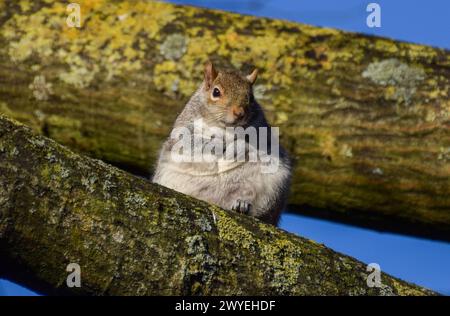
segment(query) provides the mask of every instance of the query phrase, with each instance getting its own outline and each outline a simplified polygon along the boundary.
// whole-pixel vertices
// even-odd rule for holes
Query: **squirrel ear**
[[[204,73],[204,78],[207,90],[208,89],[210,89],[214,80],[215,80],[218,74],[211,61],[208,60],[205,64]]]
[[[247,80],[252,84],[256,81],[258,73],[258,70],[256,69],[254,69],[252,73],[246,76]]]

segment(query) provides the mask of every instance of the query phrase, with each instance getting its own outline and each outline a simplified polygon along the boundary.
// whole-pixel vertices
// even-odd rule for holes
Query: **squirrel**
[[[267,161],[251,161],[247,158],[230,162],[219,158],[208,161],[204,160],[198,161],[194,159],[183,161],[174,158],[173,153],[177,147],[180,138],[173,131],[180,130],[191,132],[195,129],[196,122],[201,122],[227,134],[230,128],[255,128],[258,141],[262,138],[267,138],[270,145],[274,144],[272,132],[261,107],[255,99],[253,92],[253,86],[258,74],[257,69],[245,77],[235,70],[217,70],[209,60],[204,67],[204,79],[202,83],[192,96],[176,120],[171,134],[162,147],[152,180],[153,182],[219,206],[225,209],[244,213],[276,226],[282,210],[285,206],[291,178],[291,162],[286,152],[278,143],[278,156],[274,158],[270,150],[261,147],[259,141],[257,147],[258,152],[270,157],[270,163],[276,163],[277,167],[275,171],[263,172],[263,167],[268,165]],[[190,136],[189,145],[193,145],[194,149],[202,149],[203,144],[198,145],[198,138]],[[224,150],[217,150],[222,153],[230,148],[234,148],[234,135],[231,144],[226,142]],[[244,142],[245,152],[245,157],[249,156],[250,142]],[[265,128],[269,130],[268,134],[260,132],[261,128]],[[191,152],[188,156],[192,158]]]

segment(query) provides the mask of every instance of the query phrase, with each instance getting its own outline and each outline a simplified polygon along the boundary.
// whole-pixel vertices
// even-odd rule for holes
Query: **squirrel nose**
[[[233,115],[238,119],[240,119],[244,116],[245,112],[243,108],[241,107],[233,107],[232,110]]]

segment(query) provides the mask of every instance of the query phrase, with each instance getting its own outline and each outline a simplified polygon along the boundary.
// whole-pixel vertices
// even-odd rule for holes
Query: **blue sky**
[[[450,295],[450,243],[429,240],[386,233],[315,219],[285,213],[281,220],[281,228],[324,244],[337,251],[351,256],[365,263],[378,263],[382,271],[400,278],[437,291],[443,294]]]
[[[333,0],[222,0],[216,1],[189,0],[168,2],[188,4],[274,18],[279,18],[304,23],[388,37],[395,39],[450,49],[450,0],[426,0],[420,1],[408,0],[389,0],[373,1],[351,0],[339,1]],[[365,229],[303,217],[286,214],[281,219],[281,228],[320,242],[337,251],[347,254],[367,263],[378,263],[383,271],[408,281],[436,290],[443,294],[450,295],[450,243],[440,242],[377,232]],[[369,28],[366,24],[366,5],[372,1],[381,5],[381,28]],[[0,280],[0,295],[34,295],[32,292],[6,280]]]
[[[199,0],[186,0],[178,1],[168,1],[168,2],[193,5],[230,11],[246,14],[282,19],[319,26],[331,27],[339,29],[382,36],[412,42],[450,49],[450,1],[446,0],[382,0],[378,1],[350,0],[236,0],[217,0],[213,1]],[[381,28],[369,28],[366,24],[366,18],[368,14],[366,10],[367,4],[372,2],[378,3],[381,8]]]

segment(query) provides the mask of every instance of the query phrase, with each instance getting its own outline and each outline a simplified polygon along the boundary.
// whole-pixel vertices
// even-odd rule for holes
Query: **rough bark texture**
[[[281,21],[146,1],[93,1],[81,1],[82,25],[80,29],[66,27],[67,12],[64,1],[0,1],[0,111],[25,123],[35,130],[77,150],[139,174],[147,174],[154,162],[159,147],[184,103],[200,82],[203,63],[210,57],[219,65],[237,67],[245,71],[257,66],[261,74],[255,89],[256,96],[265,108],[271,123],[281,128],[282,141],[296,162],[289,209],[385,228],[410,232],[450,240],[450,99],[450,55],[448,51],[423,46]]]
[[[82,287],[73,289],[68,293],[118,295],[180,294],[231,295],[270,294],[279,295],[426,295],[432,292],[383,274],[381,288],[369,288],[366,284],[368,273],[364,264],[314,242],[283,231],[252,218],[223,210],[133,176],[100,161],[77,155],[48,138],[33,135],[30,129],[0,116],[0,255],[3,261],[14,263],[5,271],[11,278],[26,272],[55,292],[66,290],[66,265],[77,262],[81,268]]]

